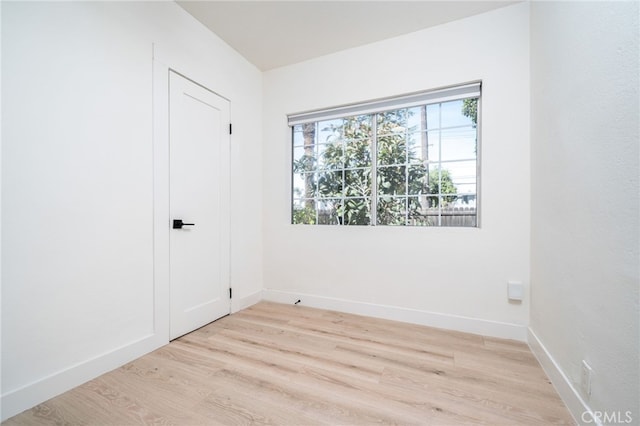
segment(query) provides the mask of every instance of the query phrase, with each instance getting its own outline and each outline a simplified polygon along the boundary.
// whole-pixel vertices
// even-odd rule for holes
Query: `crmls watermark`
[[[591,423],[614,424],[628,424],[633,421],[632,412],[628,411],[623,412],[621,411],[596,411],[590,412],[586,411],[582,413],[581,420],[587,424]]]

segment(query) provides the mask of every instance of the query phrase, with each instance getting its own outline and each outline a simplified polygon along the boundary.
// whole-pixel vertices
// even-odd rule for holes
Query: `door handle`
[[[185,226],[193,226],[196,224],[192,223],[184,223],[182,219],[174,219],[172,228],[175,229],[182,229],[184,225]]]

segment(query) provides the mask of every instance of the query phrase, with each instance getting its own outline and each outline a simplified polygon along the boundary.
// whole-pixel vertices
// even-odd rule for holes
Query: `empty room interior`
[[[638,1],[247,1],[41,2],[1,0],[1,422],[8,424],[283,424],[640,424],[640,9]]]

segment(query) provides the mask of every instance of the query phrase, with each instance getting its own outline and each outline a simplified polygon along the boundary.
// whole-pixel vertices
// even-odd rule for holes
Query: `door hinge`
[[[232,123],[229,123],[229,134],[232,134]]]
[[[229,288],[229,298],[232,299],[232,288]]]

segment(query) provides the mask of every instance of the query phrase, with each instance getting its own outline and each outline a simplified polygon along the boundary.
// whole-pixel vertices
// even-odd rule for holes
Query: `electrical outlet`
[[[582,392],[587,398],[591,396],[592,374],[592,369],[586,361],[582,359],[581,368],[581,379],[580,383]]]

